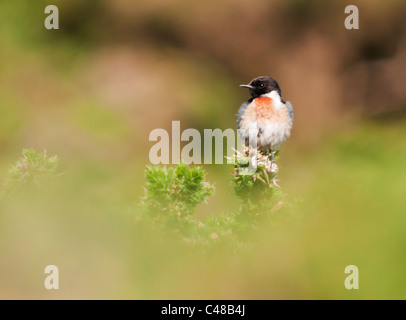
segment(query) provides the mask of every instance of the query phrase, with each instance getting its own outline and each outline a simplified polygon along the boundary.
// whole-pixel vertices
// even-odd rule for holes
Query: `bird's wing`
[[[241,106],[237,114],[237,119],[238,129],[240,129],[240,124],[242,116],[244,113],[247,107],[251,102],[251,100],[248,101],[241,105]]]
[[[291,102],[287,101],[286,104],[286,106],[289,112],[290,118],[291,116],[292,122],[294,119],[293,108],[293,104],[292,106]]]

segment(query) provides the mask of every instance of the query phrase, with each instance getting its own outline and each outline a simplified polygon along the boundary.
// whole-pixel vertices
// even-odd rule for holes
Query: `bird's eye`
[[[265,86],[265,85],[266,84],[262,83],[259,85],[261,89],[262,88]]]

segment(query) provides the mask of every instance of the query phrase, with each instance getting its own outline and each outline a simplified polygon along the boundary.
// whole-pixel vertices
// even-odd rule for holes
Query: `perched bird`
[[[257,145],[260,149],[273,152],[278,150],[282,144],[290,135],[293,123],[293,107],[291,103],[283,101],[281,95],[281,90],[277,81],[267,76],[264,76],[253,79],[248,85],[240,85],[249,89],[252,98],[241,106],[238,113],[238,130],[241,140],[244,141],[246,146],[253,145],[253,134],[257,137]]]

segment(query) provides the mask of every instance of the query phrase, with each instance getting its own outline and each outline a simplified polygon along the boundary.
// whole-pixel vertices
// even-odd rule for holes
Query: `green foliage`
[[[258,151],[256,155],[257,169],[255,173],[250,175],[241,174],[239,169],[246,170],[249,163],[249,149],[239,152],[231,159],[235,165],[235,169],[232,174],[236,193],[242,200],[242,207],[235,212],[227,212],[211,216],[202,221],[197,220],[192,216],[198,204],[206,202],[207,198],[214,193],[214,187],[204,180],[205,174],[201,167],[191,167],[183,163],[173,168],[168,169],[159,167],[147,167],[146,172],[147,182],[143,204],[144,208],[143,213],[138,220],[152,222],[154,226],[159,227],[165,232],[171,232],[181,235],[182,239],[196,245],[210,245],[214,243],[222,243],[231,248],[240,243],[247,231],[254,231],[261,222],[272,216],[272,213],[281,207],[281,192],[276,183],[276,176],[278,168],[274,161],[276,155]]]
[[[56,175],[59,162],[58,156],[48,156],[46,152],[38,153],[32,149],[24,149],[22,152],[22,157],[17,161],[15,165],[11,166],[8,171],[4,181],[4,193],[10,193],[18,190],[26,185],[31,185],[38,187],[45,182]]]
[[[278,156],[278,152],[270,152],[257,149],[257,150],[244,147],[243,151],[236,151],[235,156],[231,159],[235,167],[232,173],[233,177],[234,188],[237,195],[243,202],[243,210],[247,216],[252,214],[256,216],[269,214],[276,205],[280,206],[282,195],[280,188],[277,183],[277,175],[279,168],[276,163]],[[247,174],[250,161],[256,163],[256,171],[252,174]]]
[[[147,186],[146,185],[145,204],[151,213],[155,214],[164,213],[168,215],[180,217],[186,217],[193,214],[197,205],[206,201],[209,196],[214,194],[214,187],[205,181],[205,174],[202,168],[198,167],[190,167],[184,163],[180,163],[177,167],[168,169],[159,167],[148,167],[146,170]]]

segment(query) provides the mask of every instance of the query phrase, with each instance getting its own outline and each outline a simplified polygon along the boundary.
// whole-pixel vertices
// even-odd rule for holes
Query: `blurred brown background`
[[[43,29],[43,7],[38,4],[3,4],[2,34],[3,42],[2,64],[11,76],[3,75],[3,90],[30,102],[30,109],[66,110],[78,103],[100,105],[126,119],[132,140],[144,145],[147,141],[150,130],[157,127],[170,128],[170,120],[181,120],[184,128],[191,127],[200,128],[235,127],[235,114],[240,104],[247,99],[247,92],[237,86],[259,75],[270,75],[278,80],[283,90],[283,97],[293,103],[296,115],[295,128],[292,139],[306,144],[331,129],[337,130],[351,118],[402,113],[406,103],[405,90],[406,80],[405,1],[323,1],[319,0],[265,1],[259,0],[254,3],[243,1],[139,1],[117,0],[56,1],[61,14],[60,31],[50,31]],[[346,30],[344,8],[349,4],[356,4],[360,11],[360,30]],[[56,134],[68,134],[58,125]]]
[[[62,24],[67,24],[66,36],[95,44],[94,53],[84,71],[93,75],[84,81],[107,104],[114,104],[116,109],[130,106],[156,126],[165,126],[170,120],[180,118],[202,127],[230,124],[230,117],[247,94],[237,89],[237,84],[246,82],[258,75],[270,75],[280,82],[285,97],[294,103],[297,119],[295,124],[296,138],[302,137],[306,140],[351,115],[371,115],[394,112],[405,107],[406,67],[406,41],[405,1],[324,1],[320,0],[266,1],[249,2],[245,1],[137,1],[120,0],[116,1],[88,1],[82,5],[67,4]],[[349,4],[356,4],[360,11],[360,30],[345,30],[344,25],[344,8]],[[203,115],[195,94],[213,95],[211,103],[205,103]],[[216,93],[221,99],[216,103]]]

